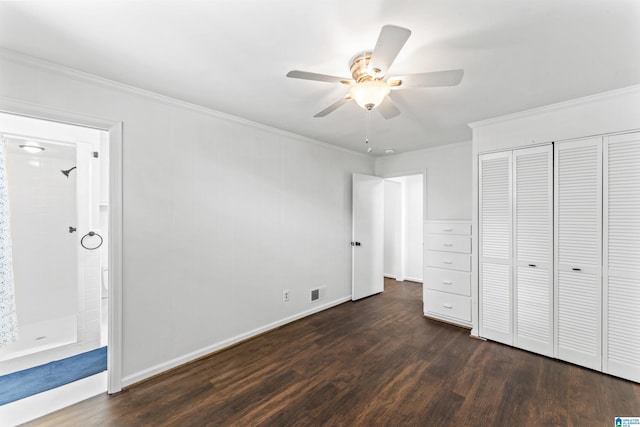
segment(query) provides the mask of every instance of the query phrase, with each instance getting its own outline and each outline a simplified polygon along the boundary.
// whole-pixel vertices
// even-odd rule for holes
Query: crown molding
[[[468,126],[473,129],[524,118],[568,108],[599,101],[635,93],[640,93],[640,85],[634,85],[609,91],[582,97],[527,110],[500,116],[484,120],[468,123]]]
[[[386,159],[390,159],[409,156],[416,155],[420,153],[428,153],[438,151],[447,150],[463,146],[470,146],[472,143],[471,139],[466,141],[444,144],[431,147],[423,148],[418,149],[399,153],[391,155],[386,155],[377,157],[376,161],[383,161]]]
[[[331,144],[326,142],[263,124],[225,113],[206,107],[180,100],[105,78],[54,63],[16,51],[0,47],[0,59],[21,65],[25,65],[35,68],[48,71],[77,81],[86,82],[99,86],[111,89],[185,110],[199,113],[209,116],[261,130],[277,135],[321,146],[333,150],[368,159],[375,160],[370,155]]]

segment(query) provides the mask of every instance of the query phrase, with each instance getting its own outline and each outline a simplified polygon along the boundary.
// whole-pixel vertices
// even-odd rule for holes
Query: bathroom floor
[[[77,341],[77,316],[72,315],[24,325],[19,327],[18,340],[4,347],[0,351],[0,362],[40,352],[65,345],[73,343]]]

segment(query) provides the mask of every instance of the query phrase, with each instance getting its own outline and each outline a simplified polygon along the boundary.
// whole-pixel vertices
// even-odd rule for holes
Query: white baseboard
[[[209,354],[223,349],[248,339],[297,320],[338,305],[351,300],[351,296],[347,296],[296,314],[280,320],[241,334],[198,350],[138,372],[122,378],[122,386],[127,387],[161,373],[192,361]]]
[[[404,280],[406,281],[410,281],[414,282],[423,283],[423,278],[417,278],[409,277],[405,277]]]
[[[5,426],[14,426],[19,425],[51,413],[107,391],[107,372],[105,371],[89,377],[81,379],[65,385],[0,406],[0,425]]]

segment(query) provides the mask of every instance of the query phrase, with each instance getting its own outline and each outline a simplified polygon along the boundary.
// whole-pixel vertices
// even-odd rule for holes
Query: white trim
[[[378,162],[383,162],[387,159],[391,159],[400,158],[408,156],[414,156],[420,152],[430,152],[437,151],[446,150],[458,147],[472,144],[472,140],[467,140],[459,142],[439,145],[431,147],[421,148],[414,150],[401,152],[396,154],[380,156],[375,158],[376,164],[376,169],[378,166]],[[382,175],[386,178],[390,178],[393,177],[416,174],[421,172],[414,172],[418,169],[414,169],[407,172],[402,172],[401,175],[395,175],[396,172],[392,172],[391,175]]]
[[[70,111],[35,103],[29,102],[14,98],[0,96],[0,111],[6,113],[57,122],[102,130],[107,130],[114,124],[120,120],[110,118],[90,116]]]
[[[627,87],[587,96],[560,102],[540,107],[509,114],[475,122],[467,123],[473,129],[512,120],[535,116],[542,113],[546,113],[570,107],[610,98],[617,97],[629,93],[640,92],[640,85],[633,85]]]
[[[405,276],[404,279],[404,281],[408,281],[420,283],[423,283],[423,279],[421,278],[415,278],[407,276]],[[423,270],[424,268],[424,263],[423,265]]]
[[[425,170],[427,169],[413,169],[411,170],[399,172],[396,171],[388,173],[385,173],[381,175],[377,175],[384,179],[402,178],[402,177],[418,175],[425,175]]]
[[[108,264],[109,268],[108,299],[108,376],[107,392],[111,394],[121,391],[122,365],[123,309],[123,282],[122,278],[123,272],[123,188],[123,123],[121,122],[112,126],[109,131],[109,245]]]
[[[49,390],[0,406],[0,418],[3,426],[11,426],[20,425],[77,403],[103,393],[106,387],[107,379],[107,372],[103,372],[69,383],[53,389]]]
[[[350,295],[313,308],[269,324],[235,336],[217,343],[173,359],[143,370],[123,378],[122,383],[122,387],[128,387],[151,377],[159,374],[207,355],[224,349],[246,340],[300,319],[352,300]]]
[[[4,48],[0,48],[0,58],[16,63],[46,70],[78,81],[87,82],[100,86],[120,91],[125,93],[179,108],[234,122],[278,135],[295,139],[365,158],[372,158],[369,154],[359,152],[301,135],[228,114],[202,106],[183,101],[143,89],[135,87],[49,62],[14,51]],[[91,126],[84,123],[83,126]]]
[[[472,145],[472,207],[471,230],[471,239],[472,243],[471,258],[471,331],[469,335],[480,338],[479,331],[479,258],[478,254],[479,248],[478,238],[479,236],[479,184],[479,156],[477,138],[476,132],[474,132],[474,142]]]

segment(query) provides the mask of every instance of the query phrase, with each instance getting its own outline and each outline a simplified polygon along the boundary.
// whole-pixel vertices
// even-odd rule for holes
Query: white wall
[[[12,142],[7,153],[7,178],[9,185],[9,192],[14,278],[17,314],[19,325],[23,326],[33,323],[76,315],[78,310],[78,295],[76,235],[68,232],[68,226],[76,226],[76,176],[72,173],[68,179],[59,172],[74,165],[76,161],[75,150],[71,149],[53,151],[51,145],[41,144],[49,150],[34,154],[25,153]]]
[[[327,286],[327,306],[350,298],[351,172],[373,174],[373,161],[367,156],[341,150],[297,136],[102,81],[2,52],[0,56],[0,102],[18,101],[76,115],[124,123],[123,150],[123,386],[190,359],[318,308],[309,302],[309,289],[321,285]],[[291,302],[282,303],[282,289],[290,289]]]
[[[411,175],[403,178],[403,222],[404,226],[403,235],[403,263],[404,279],[413,281],[422,282],[423,276],[423,175]]]
[[[402,206],[402,199],[401,195],[402,185],[400,182],[389,180],[384,180],[384,187],[384,275],[391,278],[398,279],[401,271],[401,260]]]
[[[471,141],[461,143],[378,158],[376,162],[376,176],[388,177],[418,173],[426,173],[425,203],[426,207],[424,219],[470,219],[472,206],[471,197],[472,181],[471,177],[472,157]]]

